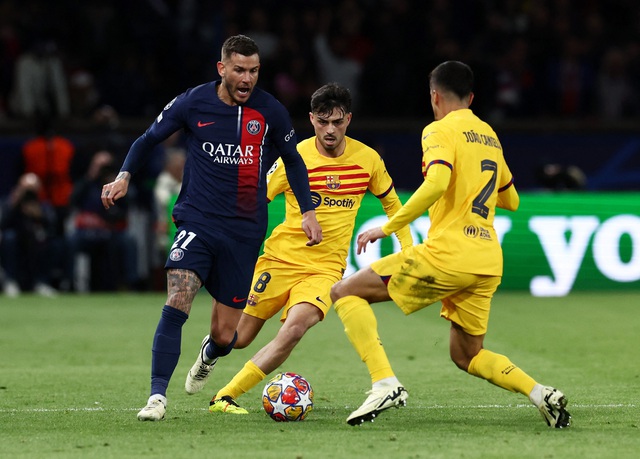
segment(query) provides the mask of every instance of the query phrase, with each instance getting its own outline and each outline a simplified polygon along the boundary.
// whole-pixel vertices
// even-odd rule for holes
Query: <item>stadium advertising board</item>
[[[501,289],[528,290],[533,296],[564,296],[575,290],[589,290],[640,289],[640,193],[522,193],[518,212],[497,211],[495,224],[504,252],[505,267]],[[347,275],[380,257],[400,249],[396,237],[374,242],[364,254],[356,255],[355,237],[352,244],[348,260]],[[384,223],[387,219],[377,199],[368,194],[364,198],[356,223],[355,234]],[[427,236],[430,221],[425,215],[411,225],[414,241],[422,242]],[[284,212],[282,198],[270,204],[270,229],[283,218]],[[406,202],[410,193],[400,193],[401,201]]]

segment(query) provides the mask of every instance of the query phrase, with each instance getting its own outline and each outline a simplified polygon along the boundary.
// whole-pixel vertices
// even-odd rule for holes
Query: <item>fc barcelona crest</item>
[[[326,184],[327,188],[331,190],[335,190],[339,189],[341,184],[340,181],[340,176],[336,175],[329,175],[331,176],[326,176]]]

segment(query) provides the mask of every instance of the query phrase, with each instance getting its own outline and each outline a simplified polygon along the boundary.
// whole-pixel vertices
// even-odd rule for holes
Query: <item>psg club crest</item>
[[[340,188],[340,177],[337,175],[329,175],[331,176],[326,176],[326,185],[328,189],[332,190],[336,190]]]
[[[261,123],[256,120],[252,120],[247,123],[246,128],[250,135],[255,135],[261,132]]]
[[[184,256],[184,252],[181,248],[176,248],[171,251],[169,256],[170,260],[176,262],[181,260]]]

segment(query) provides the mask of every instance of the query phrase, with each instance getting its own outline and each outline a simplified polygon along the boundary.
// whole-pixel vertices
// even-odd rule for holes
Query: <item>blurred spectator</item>
[[[315,82],[315,75],[310,70],[306,59],[300,55],[292,55],[287,59],[283,59],[284,62],[276,67],[277,71],[274,78],[274,85],[273,92],[281,103],[288,109],[292,116],[300,116],[308,110],[308,97],[304,97],[307,93],[306,87],[316,87]]]
[[[601,116],[608,120],[616,120],[621,118],[625,115],[633,114],[637,109],[638,99],[638,94],[635,93],[634,88],[627,71],[627,57],[621,49],[617,48],[609,48],[603,57],[599,72],[597,78],[598,109]]]
[[[71,198],[71,204],[73,212],[73,229],[69,237],[71,261],[69,268],[71,280],[77,281],[80,275],[90,274],[90,290],[114,290],[119,288],[138,289],[137,241],[128,231],[128,211],[127,198],[122,199],[120,205],[107,210],[103,207],[100,199],[102,185],[113,180],[117,173],[113,155],[107,151],[98,151],[93,157],[86,176],[79,180],[74,186]],[[90,259],[90,273],[76,273],[77,254],[86,254]],[[76,289],[82,289],[76,285]]]
[[[155,184],[154,191],[156,214],[156,236],[157,246],[162,255],[162,260],[164,260],[169,247],[173,241],[173,237],[175,233],[175,227],[171,220],[171,213],[176,199],[181,189],[186,153],[183,148],[169,147],[165,153],[165,161],[164,168],[158,177]]]
[[[101,99],[100,94],[97,88],[93,74],[83,69],[79,69],[71,74],[69,81],[70,114],[74,118],[82,120],[92,117],[97,109],[98,110]]]
[[[407,12],[402,8],[407,4],[397,3],[382,5],[372,16],[371,21],[373,47],[363,66],[362,77],[360,81],[362,92],[365,96],[361,100],[360,106],[363,113],[382,113],[389,114],[401,112],[412,114],[415,106],[419,106],[419,113],[423,113],[429,102],[428,98],[410,97],[389,97],[389,88],[400,88],[406,86],[412,79],[408,65],[422,64],[424,68],[423,72],[429,72],[434,66],[420,58],[416,59],[416,54],[411,47],[404,46],[403,38],[410,27],[407,21]],[[385,30],[384,34],[375,31]],[[429,55],[432,47],[429,46]],[[379,71],[384,68],[384,72]]]
[[[36,135],[25,142],[22,148],[25,172],[37,174],[42,186],[40,192],[41,198],[49,202],[56,211],[58,224],[56,231],[58,236],[62,236],[64,232],[64,225],[68,216],[70,197],[73,185],[71,175],[71,168],[75,153],[75,145],[66,137],[56,134],[51,125],[52,121],[50,117],[38,115],[35,119],[36,129]]]
[[[269,16],[265,8],[260,5],[252,8],[249,12],[248,30],[246,31],[246,35],[250,36],[257,44],[260,50],[260,55],[261,59],[268,61],[272,60],[275,56],[278,46],[279,39],[270,29],[270,23]]]
[[[63,63],[58,53],[57,44],[52,40],[40,40],[35,42],[33,46],[21,55],[16,62],[13,83],[13,91],[11,95],[10,106],[13,112],[20,117],[29,118],[40,116],[55,118],[65,118],[69,115],[70,109],[67,82]]]
[[[117,128],[120,124],[120,120],[118,114],[112,106],[108,105],[102,105],[95,110],[92,114],[92,118],[94,122],[97,126],[105,127],[109,130],[113,130]]]
[[[584,45],[578,36],[570,35],[561,44],[562,49],[559,57],[550,64],[549,84],[556,106],[555,113],[560,115],[577,116],[591,113],[591,104],[594,88],[594,69],[590,62],[584,58],[585,54]]]
[[[279,100],[289,111],[293,117],[305,117],[309,111],[309,99],[318,86],[317,78],[318,74],[315,60],[308,57],[314,53],[313,44],[305,40],[305,34],[301,33],[301,18],[303,30],[310,29],[315,29],[315,15],[309,9],[305,9],[302,13],[297,15],[290,11],[286,11],[279,17],[278,34],[280,38],[277,53],[276,65],[271,66],[275,71],[273,86],[273,92]]]
[[[358,110],[360,101],[360,78],[363,66],[359,61],[350,56],[347,38],[339,27],[339,23],[332,17],[329,10],[325,9],[320,14],[317,34],[314,39],[314,44],[321,84],[333,82],[337,82],[350,90],[352,97],[352,104],[354,112]]]
[[[497,63],[495,75],[495,97],[492,116],[493,120],[501,120],[507,117],[522,117],[530,108],[533,101],[531,91],[535,84],[535,74],[529,64],[529,47],[527,41],[522,38],[518,38],[509,44],[505,53],[497,59]]]
[[[208,65],[211,55],[231,33],[245,33],[258,42],[264,61],[275,60],[278,65],[265,65],[260,85],[279,94],[287,107],[304,108],[310,80],[338,81],[349,87],[363,115],[392,117],[424,115],[427,101],[413,96],[423,80],[419,77],[445,58],[469,61],[477,69],[476,110],[487,113],[496,99],[505,104],[499,112],[508,117],[564,116],[587,117],[595,113],[596,76],[608,60],[603,55],[613,46],[623,49],[629,60],[626,69],[633,85],[637,85],[637,54],[629,44],[638,40],[637,25],[639,18],[637,0],[607,2],[504,0],[473,2],[461,0],[396,0],[392,1],[346,0],[338,2],[298,2],[294,9],[286,2],[247,0],[241,4],[232,0],[209,2],[203,0],[123,2],[59,0],[55,2],[0,0],[0,116],[3,100],[12,89],[16,107],[7,116],[31,116],[38,110],[64,115],[64,68],[85,70],[86,74],[69,73],[74,112],[83,111],[77,97],[84,91],[87,103],[96,95],[89,85],[91,75],[104,104],[113,106],[122,118],[155,116],[162,108],[170,95],[216,77],[215,66]],[[534,77],[524,99],[514,104],[523,69],[509,67],[525,50],[528,70]],[[28,98],[30,103],[16,96],[29,86],[41,96]],[[28,49],[17,63],[17,55],[28,41],[37,41],[37,49]],[[55,43],[73,55],[55,53]],[[639,115],[622,110],[621,119]],[[389,97],[388,88],[394,88],[395,97]],[[528,51],[515,43],[521,39]],[[41,77],[49,73],[51,81]]]
[[[105,102],[114,108],[120,116],[141,116],[155,114],[151,89],[153,80],[145,66],[149,62],[149,57],[140,53],[134,48],[125,48],[116,55],[111,55],[111,61],[104,73],[100,75],[98,86]]]
[[[274,76],[277,68],[273,63],[277,56],[276,54],[279,44],[279,37],[273,32],[267,9],[261,4],[250,9],[246,29],[243,34],[249,36],[255,41],[258,46],[260,51],[261,67],[260,72],[261,86],[266,90],[271,92],[274,91]]]
[[[36,293],[45,296],[56,296],[56,290],[50,286],[51,270],[51,262],[59,251],[55,251],[56,237],[55,233],[56,217],[54,210],[48,203],[40,199],[41,183],[38,177],[32,173],[22,175],[8,199],[2,206],[0,225],[1,234],[0,245],[0,258],[5,273],[4,292],[9,297],[18,296],[22,290],[32,290]]]
[[[2,18],[0,21],[0,119],[7,115],[8,109],[8,101],[13,79],[14,66],[20,54],[21,46],[20,40],[15,26],[10,20],[14,18]],[[0,15],[7,14],[7,10],[1,10]]]
[[[365,10],[359,6],[357,0],[347,0],[341,2],[338,10],[339,26],[346,42],[346,55],[363,65],[373,51],[373,42],[372,37],[366,34],[364,30],[365,20]]]

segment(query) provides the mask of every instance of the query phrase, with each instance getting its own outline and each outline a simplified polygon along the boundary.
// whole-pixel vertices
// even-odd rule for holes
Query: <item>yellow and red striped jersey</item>
[[[389,218],[402,206],[382,159],[376,151],[361,142],[345,136],[346,148],[341,156],[334,158],[321,155],[316,148],[316,136],[298,143],[298,150],[307,167],[311,192],[317,218],[323,230],[323,240],[318,246],[306,247],[307,238],[301,228],[301,212],[287,180],[282,161],[278,160],[268,175],[267,198],[272,200],[280,193],[285,193],[286,220],[276,227],[265,242],[264,251],[269,256],[296,265],[304,266],[314,272],[333,272],[345,269],[347,256],[355,224],[355,219],[363,197],[368,190],[380,199]],[[413,242],[408,226],[396,232],[402,247],[410,246]]]

